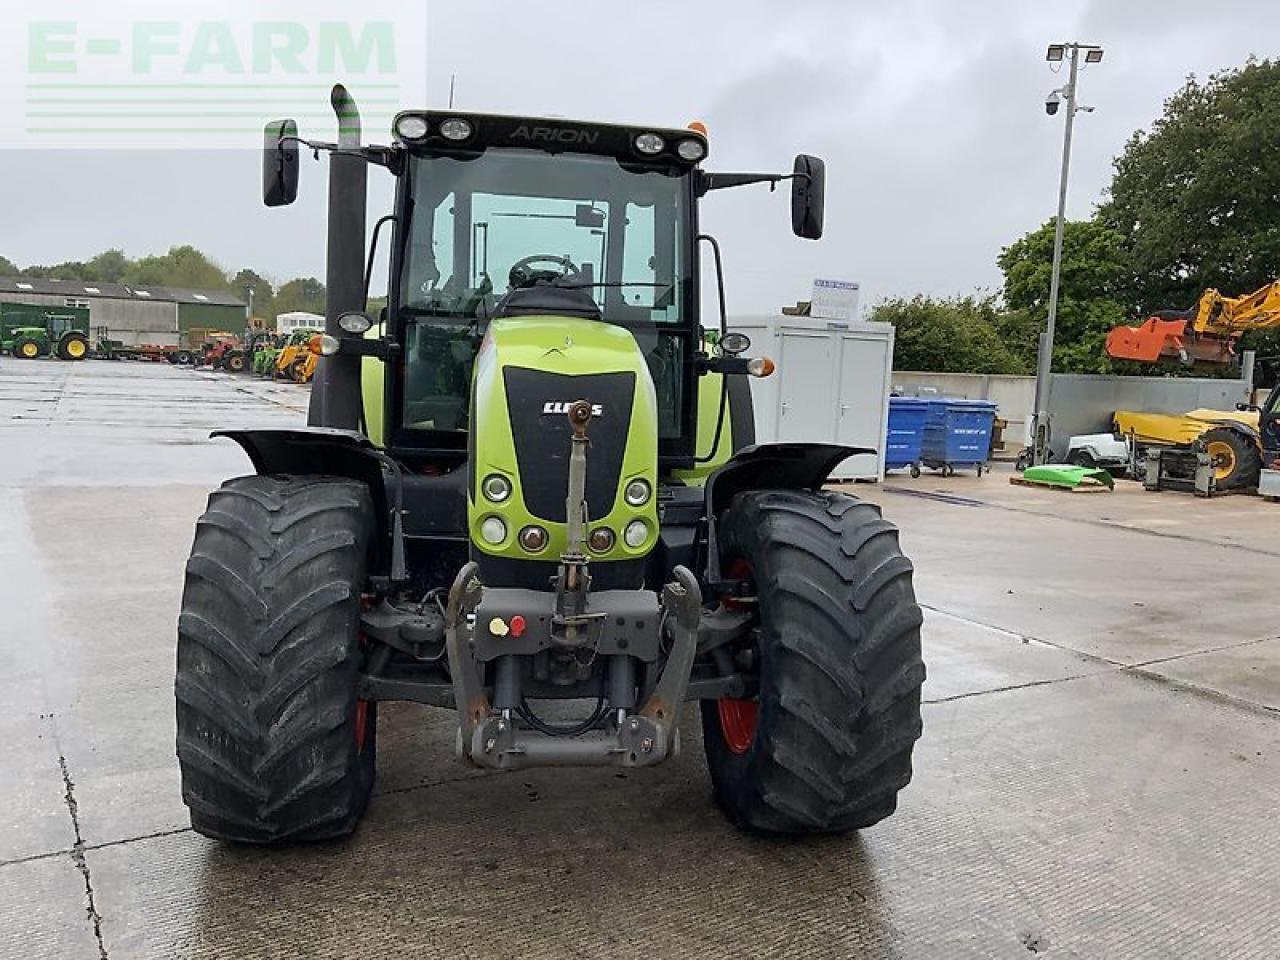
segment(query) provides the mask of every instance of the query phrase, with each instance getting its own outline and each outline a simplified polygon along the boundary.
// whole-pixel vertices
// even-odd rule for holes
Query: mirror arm
[[[777,174],[769,173],[710,173],[700,172],[697,185],[698,197],[710,191],[758,183],[768,183],[772,192],[781,181],[800,179],[811,180],[810,175],[803,173]]]
[[[323,141],[315,141],[296,136],[284,136],[279,139],[278,149],[282,149],[286,142],[295,142],[311,150],[314,158],[318,160],[321,150],[336,155],[360,157],[368,162],[388,168],[395,172],[399,162],[400,150],[396,147],[370,145],[355,149],[343,148],[335,143]]]
[[[396,363],[402,355],[402,346],[392,338],[386,337],[371,339],[360,336],[347,334],[339,337],[339,346],[338,353],[349,356],[374,357],[385,363]]]

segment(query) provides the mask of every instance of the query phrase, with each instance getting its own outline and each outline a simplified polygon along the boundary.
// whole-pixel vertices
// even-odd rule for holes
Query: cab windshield
[[[400,312],[406,327],[406,372],[403,425],[411,429],[464,430],[473,359],[488,322],[509,293],[541,286],[562,288],[603,321],[629,328],[646,356],[658,390],[660,435],[678,434],[684,345],[682,313],[688,306],[686,265],[687,185],[681,173],[625,166],[612,157],[492,148],[474,157],[415,157],[411,176],[413,208],[400,290]]]

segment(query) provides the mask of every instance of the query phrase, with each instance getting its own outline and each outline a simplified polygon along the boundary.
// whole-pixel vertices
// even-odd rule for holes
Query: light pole
[[[1066,111],[1057,214],[1055,228],[1047,324],[1039,341],[1034,408],[1033,464],[1039,465],[1048,462],[1050,455],[1050,434],[1047,408],[1059,290],[1069,168],[1074,117],[1079,109],[1089,113],[1093,107],[1077,105],[1077,86],[1080,53],[1084,53],[1085,63],[1101,62],[1103,51],[1098,45],[1074,43],[1052,44],[1048,47],[1046,61],[1060,63],[1069,55],[1069,77],[1066,85],[1050,93],[1045,103],[1046,112],[1051,116],[1056,114],[1064,99]]]

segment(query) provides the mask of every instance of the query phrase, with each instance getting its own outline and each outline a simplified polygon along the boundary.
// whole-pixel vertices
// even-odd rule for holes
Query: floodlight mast
[[[1084,51],[1086,64],[1101,62],[1103,51],[1098,45],[1072,43],[1050,44],[1045,57],[1048,62],[1060,62],[1070,54],[1069,81],[1046,100],[1046,110],[1051,116],[1058,112],[1059,97],[1064,102],[1066,114],[1054,240],[1047,324],[1039,340],[1036,378],[1032,446],[1032,462],[1037,465],[1047,463],[1051,457],[1049,420],[1047,407],[1059,292],[1068,180],[1074,117],[1078,110],[1092,111],[1093,107],[1082,107],[1077,104],[1077,85],[1080,53]]]

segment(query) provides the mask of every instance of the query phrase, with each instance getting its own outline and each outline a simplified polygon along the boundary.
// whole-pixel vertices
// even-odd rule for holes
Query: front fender
[[[1228,429],[1238,433],[1242,436],[1256,443],[1260,440],[1260,430],[1247,423],[1238,420],[1231,419],[1213,422],[1213,428]]]
[[[828,480],[833,470],[847,458],[859,454],[876,453],[875,449],[825,443],[770,443],[743,447],[708,478],[706,486],[707,549],[706,580],[712,586],[720,581],[719,558],[716,529],[718,519],[738,492],[763,489],[818,490]]]
[[[319,427],[216,430],[210,437],[225,437],[234,441],[244,450],[258,474],[322,475],[344,477],[362,482],[369,488],[380,527],[379,542],[384,542],[392,527],[391,500],[395,498],[395,491],[388,492],[388,475],[392,472],[384,454],[375,447],[368,437],[357,431]]]

